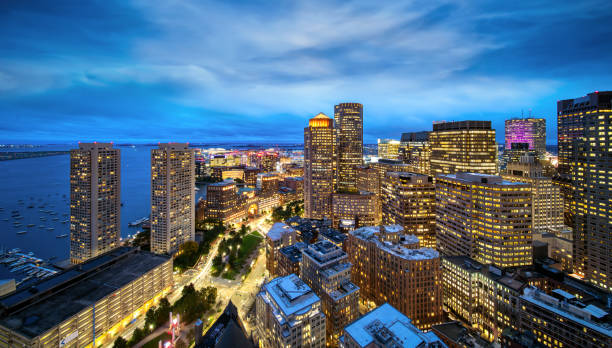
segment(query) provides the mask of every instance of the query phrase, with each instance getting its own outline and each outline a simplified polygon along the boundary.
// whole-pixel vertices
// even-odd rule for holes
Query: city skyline
[[[612,75],[603,67],[612,55],[612,49],[597,37],[609,37],[610,29],[605,22],[612,10],[612,5],[604,1],[589,1],[570,5],[548,1],[492,6],[479,1],[467,4],[435,3],[377,4],[376,8],[355,1],[349,4],[296,2],[290,4],[202,3],[185,0],[171,6],[145,3],[101,3],[78,7],[57,3],[4,4],[0,13],[1,80],[0,112],[6,123],[0,131],[0,142],[68,142],[102,140],[139,143],[163,141],[224,142],[238,138],[245,141],[289,143],[300,142],[301,132],[290,125],[301,124],[319,112],[332,114],[332,106],[339,102],[361,102],[364,106],[364,142],[371,144],[378,138],[399,138],[401,132],[431,130],[431,121],[491,120],[499,143],[503,143],[503,120],[521,115],[547,118],[547,145],[556,143],[555,102],[606,88]],[[283,133],[269,134],[271,124],[287,129]],[[571,42],[572,49],[558,53],[562,46]]]

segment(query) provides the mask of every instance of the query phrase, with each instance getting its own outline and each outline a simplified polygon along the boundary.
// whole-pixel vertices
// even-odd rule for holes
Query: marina
[[[9,250],[0,250],[0,264],[7,269],[11,273],[10,277],[15,278],[17,286],[27,281],[47,278],[55,274],[59,271],[51,265],[46,261],[35,256],[33,252],[24,252],[17,248]]]

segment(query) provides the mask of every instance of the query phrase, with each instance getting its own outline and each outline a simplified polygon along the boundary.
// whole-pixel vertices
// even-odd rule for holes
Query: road
[[[212,267],[212,261],[218,250],[221,239],[217,239],[212,245],[211,249],[207,256],[201,258],[192,269],[186,271],[181,274],[174,274],[174,287],[171,293],[167,297],[171,304],[175,303],[180,297],[184,286],[193,283],[196,289],[211,285],[217,288],[218,303],[220,303],[220,307],[224,308],[231,299],[238,309],[241,317],[245,316],[252,303],[259,288],[264,281],[265,261],[265,249],[262,242],[259,248],[250,273],[244,280],[240,276],[235,280],[230,280],[218,277],[213,277],[209,274]],[[265,215],[251,221],[248,225],[251,229],[257,231],[264,236],[271,225],[265,222],[269,215]],[[145,314],[142,314],[124,330],[119,335],[127,340],[132,336],[135,329],[144,326],[144,322]],[[110,342],[101,346],[105,348],[111,348],[114,342]],[[214,317],[209,318],[211,324],[220,313],[215,313]]]

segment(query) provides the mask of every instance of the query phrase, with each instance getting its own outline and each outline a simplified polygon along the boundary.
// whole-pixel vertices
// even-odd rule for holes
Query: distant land
[[[28,151],[26,152],[0,152],[0,161],[4,161],[11,160],[31,158],[42,157],[52,156],[63,155],[69,154],[69,151]]]

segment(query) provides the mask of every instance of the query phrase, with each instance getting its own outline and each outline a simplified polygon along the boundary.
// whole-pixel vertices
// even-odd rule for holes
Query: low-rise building
[[[548,347],[582,347],[586,348],[597,347],[612,347],[612,318],[609,312],[593,305],[585,306],[573,296],[563,291],[557,291],[549,296],[536,288],[529,287],[525,289],[524,293],[520,298],[520,326],[522,330],[533,332],[538,342]]]
[[[297,242],[297,243],[287,246],[280,248],[278,252],[278,261],[277,274],[280,276],[285,276],[291,274],[300,274],[301,263],[302,257],[302,250],[307,247],[308,244],[303,242]]]
[[[270,348],[305,347],[322,348],[326,346],[326,317],[323,313],[320,299],[311,288],[296,275],[292,274],[276,278],[264,285],[256,297],[256,324],[255,335],[260,347]]]
[[[318,236],[318,240],[322,240],[331,242],[345,251],[346,251],[346,240],[348,235],[337,230],[332,228],[327,228],[321,230]]]
[[[362,348],[385,347],[422,348],[445,348],[447,347],[439,337],[432,331],[425,333],[414,326],[409,318],[388,303],[385,303],[361,317],[344,328],[340,343],[340,348]]]
[[[119,247],[45,279],[29,287],[22,289],[0,299],[0,347],[33,347],[42,348],[99,346],[113,342],[116,334],[126,327],[136,318],[143,315],[154,304],[171,290],[173,283],[172,259],[166,256],[124,247]]]
[[[272,277],[279,275],[278,270],[278,264],[279,250],[283,247],[291,245],[297,242],[297,234],[296,230],[284,223],[279,222],[272,225],[265,238],[266,246],[266,269]]]

